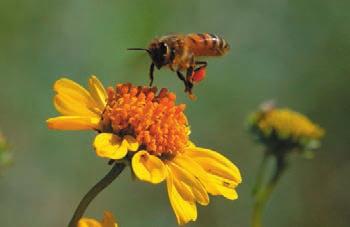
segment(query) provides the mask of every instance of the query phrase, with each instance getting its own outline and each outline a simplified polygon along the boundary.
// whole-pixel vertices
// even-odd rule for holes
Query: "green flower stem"
[[[119,175],[123,170],[125,168],[125,164],[123,163],[115,163],[111,170],[96,184],[90,189],[80,202],[78,206],[75,211],[73,216],[69,223],[68,227],[77,227],[78,222],[80,218],[82,218],[88,206],[91,202],[99,193],[113,182]]]
[[[255,197],[260,189],[262,188],[263,180],[264,179],[266,174],[266,170],[268,162],[270,155],[268,152],[264,152],[263,160],[261,162],[256,179],[256,181],[252,191],[253,196]]]
[[[252,227],[262,227],[262,217],[265,206],[276,186],[286,167],[285,157],[283,156],[274,156],[276,159],[275,165],[276,165],[273,175],[264,188],[260,183],[260,187],[256,189],[255,203],[254,204],[252,218]],[[258,174],[262,174],[264,173],[260,173]],[[266,153],[265,156],[267,155]]]

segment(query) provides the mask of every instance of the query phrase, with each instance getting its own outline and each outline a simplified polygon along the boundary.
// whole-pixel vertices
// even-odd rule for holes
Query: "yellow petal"
[[[57,80],[54,85],[54,91],[55,91],[59,94],[64,94],[68,95],[77,100],[80,100],[85,103],[91,102],[93,101],[91,96],[89,92],[87,90],[77,83],[69,79],[65,78],[60,78],[62,79]]]
[[[175,187],[183,199],[187,201],[192,202],[194,201],[194,197],[195,197],[190,186],[189,186],[183,182],[179,180],[175,177],[173,177],[173,182]]]
[[[99,133],[95,138],[93,144],[93,148],[94,146],[97,155],[101,157],[113,159],[121,159],[125,157],[128,151],[127,147],[124,145],[122,145],[122,139],[116,135],[111,133]]]
[[[103,111],[104,107],[100,108],[94,100],[89,92],[84,88],[75,82],[65,78],[63,78],[56,81],[54,85],[54,89],[57,93],[55,100],[55,105],[58,111],[66,115],[82,115],[77,113],[83,112],[84,113],[88,112],[92,112],[99,115]],[[84,116],[90,116],[92,115],[81,114]]]
[[[204,187],[200,181],[193,175],[185,169],[177,165],[175,162],[181,161],[181,157],[178,157],[181,155],[179,155],[167,163],[168,166],[171,171],[174,178],[174,183],[176,179],[189,187],[193,195],[193,199],[202,205],[207,205],[209,202],[209,198],[205,188]],[[177,191],[182,195],[184,194],[188,194],[189,193],[185,191],[183,192],[183,187],[177,187]]]
[[[190,221],[195,221],[197,218],[197,211],[196,206],[194,201],[189,201],[185,199],[181,195],[178,191],[177,188],[174,183],[174,177],[172,174],[170,168],[169,170],[167,180],[167,186],[168,194],[170,202],[175,214],[179,225],[183,225],[189,222]]]
[[[238,183],[242,182],[241,181],[241,177],[239,173],[237,176],[237,168],[233,169],[226,166],[221,163],[217,162],[209,157],[198,157],[194,159],[203,169],[211,174],[223,177],[224,178],[230,180],[235,181]]]
[[[185,154],[184,154],[179,158],[174,158],[173,160],[176,164],[182,168],[186,169],[189,173],[193,175],[200,180],[200,181],[204,186],[207,192],[212,193],[210,194],[217,195],[221,193],[215,184],[209,176],[208,178],[208,174],[200,165],[190,158]]]
[[[103,85],[98,79],[97,77],[93,75],[89,80],[89,87],[90,93],[96,103],[98,107],[102,110],[105,108],[106,104],[107,97],[107,93]]]
[[[101,222],[91,218],[81,218],[78,223],[78,226],[76,227],[118,227],[118,226],[114,217],[112,213],[108,211],[104,211],[104,216]]]
[[[139,144],[135,138],[129,135],[127,135],[123,137],[123,141],[122,143],[127,147],[129,151],[137,151],[139,147]]]
[[[214,186],[217,190],[218,191],[209,192],[213,195],[221,195],[228,199],[233,200],[237,199],[238,197],[238,195],[235,189],[235,188],[237,185],[237,183],[233,181],[230,181],[221,177],[209,174],[208,175],[208,182]]]
[[[77,226],[80,227],[102,227],[101,223],[94,219],[88,218],[81,218],[79,221]]]
[[[99,117],[99,115],[94,112],[91,111],[89,107],[84,103],[79,100],[74,99],[71,97],[65,94],[59,94],[54,97],[54,104],[57,111],[64,115],[79,116],[84,116]]]
[[[49,129],[64,130],[85,130],[98,129],[100,121],[100,119],[98,118],[93,117],[73,116],[61,116],[59,117],[51,118],[46,121]]]
[[[166,175],[166,170],[165,166],[161,160],[157,157],[153,155],[150,155],[147,151],[142,150],[138,152],[133,156],[132,161],[132,168],[136,176],[141,180],[156,184],[161,182],[165,179]]]
[[[211,150],[198,147],[193,147],[195,148],[190,148],[186,149],[186,155],[190,156],[193,159],[200,164],[203,164],[202,168],[203,167],[211,173],[213,174],[217,174],[221,176],[229,178],[236,181],[237,183],[241,183],[242,179],[241,180],[241,175],[239,170],[232,162],[222,155],[217,152]],[[213,166],[217,166],[217,168],[212,169]]]
[[[192,148],[196,147],[194,143],[192,141],[188,141],[188,142],[187,146],[191,148]]]
[[[186,150],[186,155],[190,156],[190,159],[197,163],[207,174],[207,179],[199,178],[206,188],[209,193],[213,195],[221,195],[228,199],[237,199],[238,195],[235,189],[240,182],[241,184],[241,176],[238,168],[230,161],[220,154],[214,151],[206,149],[195,147],[197,148],[191,148]]]

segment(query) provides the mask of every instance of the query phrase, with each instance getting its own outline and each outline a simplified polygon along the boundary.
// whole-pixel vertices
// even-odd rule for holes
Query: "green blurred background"
[[[244,182],[238,189],[240,198],[234,202],[218,197],[211,197],[211,203],[206,207],[199,206],[199,218],[188,226],[249,226],[252,206],[251,190],[262,154],[262,147],[254,143],[244,129],[244,121],[248,113],[256,109],[263,100],[274,99],[282,106],[287,106],[306,114],[326,129],[327,134],[322,147],[314,160],[295,159],[274,193],[265,213],[265,226],[307,227],[330,226],[346,227],[350,225],[350,206],[349,181],[350,165],[349,140],[350,56],[349,1],[309,0],[297,0],[165,1],[68,0],[52,1],[0,0],[0,128],[8,139],[14,153],[14,164],[0,176],[0,226],[62,227],[66,225],[79,201],[89,188],[109,170],[105,160],[96,157],[91,147],[93,132],[66,132],[48,131],[44,120],[57,115],[52,104],[52,83],[64,74],[84,85],[91,74],[97,74],[105,85],[128,81],[138,84],[147,84],[150,59],[143,52],[127,52],[126,47],[145,47],[153,37],[169,33],[209,32],[221,35],[231,44],[232,50],[227,57],[210,59],[206,80],[194,88],[199,100],[192,102],[183,94],[183,85],[172,72],[166,70],[156,71],[155,85],[168,88],[178,93],[178,101],[188,103],[187,112],[192,130],[192,139],[199,145],[217,150],[225,154],[240,167]],[[112,210],[121,226],[176,226],[174,215],[169,204],[164,184],[157,186],[131,180],[129,168],[122,176],[97,198],[88,209],[86,216],[101,218],[103,210]]]

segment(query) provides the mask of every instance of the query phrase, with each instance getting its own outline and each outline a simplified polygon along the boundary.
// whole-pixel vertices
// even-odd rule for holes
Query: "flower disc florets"
[[[189,129],[187,119],[183,112],[186,105],[175,105],[176,96],[172,93],[168,92],[167,89],[162,89],[157,95],[157,88],[137,87],[130,84],[117,84],[114,90],[112,87],[107,90],[108,97],[107,101],[107,105],[104,111],[102,118],[103,131],[113,132],[119,136],[130,135],[134,137],[142,147],[142,146],[148,151],[158,156],[165,155],[170,155],[182,150],[188,143]]]

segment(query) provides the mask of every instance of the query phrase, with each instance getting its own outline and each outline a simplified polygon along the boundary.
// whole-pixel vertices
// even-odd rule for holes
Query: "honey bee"
[[[176,72],[179,79],[184,82],[186,92],[193,98],[192,90],[194,83],[198,82],[204,78],[205,73],[205,69],[207,65],[207,61],[197,61],[196,57],[215,56],[221,56],[227,53],[230,48],[229,44],[222,38],[216,35],[208,33],[192,33],[187,35],[177,34],[166,35],[151,41],[147,49],[145,48],[128,48],[128,50],[142,50],[148,53],[152,60],[149,71],[150,82],[150,86],[152,86],[154,78],[154,72],[155,66],[158,70],[164,66],[168,66],[171,70]],[[185,71],[186,73],[186,77],[181,73]]]

